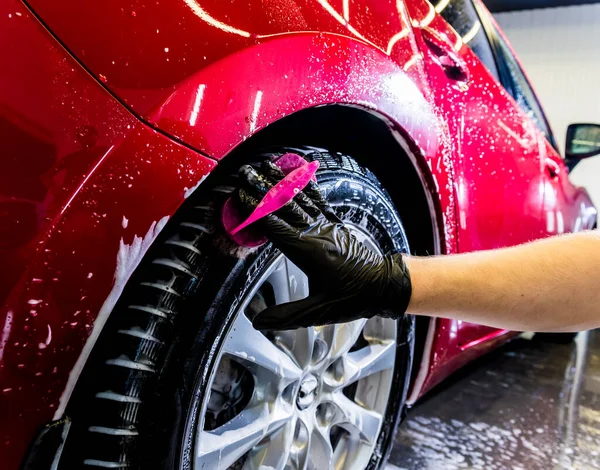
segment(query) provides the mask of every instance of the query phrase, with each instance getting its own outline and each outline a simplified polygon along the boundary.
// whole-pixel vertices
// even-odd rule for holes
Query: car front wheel
[[[413,351],[413,321],[410,316],[400,321],[381,318],[289,331],[258,331],[249,319],[268,306],[301,299],[308,295],[310,282],[306,275],[269,243],[253,251],[236,250],[219,231],[216,214],[236,182],[217,172],[194,194],[170,224],[138,270],[112,315],[68,409],[73,425],[63,460],[66,468],[257,469],[338,469],[357,470],[381,468],[386,459],[405,401]],[[313,149],[293,149],[307,159],[320,161],[319,183],[332,207],[363,243],[381,254],[408,248],[400,218],[375,176],[350,157]]]

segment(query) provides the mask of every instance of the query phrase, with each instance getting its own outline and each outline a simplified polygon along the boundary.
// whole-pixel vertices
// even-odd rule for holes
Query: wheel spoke
[[[340,426],[352,434],[357,433],[361,439],[370,444],[374,443],[379,431],[382,421],[382,415],[378,413],[364,408],[348,398],[342,393],[336,393],[334,403],[338,411],[333,418],[331,424]]]
[[[307,470],[315,470],[328,469],[332,468],[333,458],[333,449],[328,434],[324,434],[319,428],[315,426],[310,435],[305,468]]]
[[[389,341],[384,343],[372,344],[356,351],[351,352],[341,359],[343,362],[343,367],[342,386],[346,386],[373,374],[380,372],[384,370],[393,368],[395,363],[395,356],[396,350],[393,341]]]
[[[332,341],[332,345],[330,355],[333,358],[337,358],[348,352],[360,337],[367,320],[365,319],[361,319],[352,322],[333,325],[334,329]]]
[[[309,294],[308,279],[306,275],[294,264],[286,258],[282,257],[272,272],[265,281],[271,285],[275,299],[275,304],[279,304],[296,301],[306,298]],[[312,356],[315,338],[315,332],[313,328],[282,331],[277,332],[275,336],[275,343],[288,353],[296,362],[300,367],[304,368],[310,363]]]
[[[289,259],[285,258],[289,287],[290,299],[292,301],[300,300],[309,296],[309,281],[307,275],[302,271],[293,263]]]
[[[249,319],[241,312],[235,324],[235,328],[230,331],[224,346],[224,352],[240,360],[252,372],[256,374],[258,369],[262,369],[277,377],[285,385],[295,380],[299,380],[302,372],[298,366],[281,350],[272,343],[259,331],[254,328]]]
[[[290,456],[294,435],[295,420],[290,420],[277,431],[272,433],[267,440],[266,438],[257,446],[251,450],[243,466],[243,470],[258,470],[265,469],[284,470]]]
[[[344,434],[336,444],[333,457],[336,470],[339,469],[348,470],[356,467],[355,461],[361,449],[365,444],[358,434]]]
[[[285,258],[282,258],[276,265],[268,276],[265,282],[271,285],[275,300],[275,304],[280,304],[290,302],[290,285],[287,272],[287,268]]]
[[[315,331],[313,327],[294,330],[279,331],[275,333],[274,342],[291,356],[301,368],[306,368],[310,363],[312,358],[314,345],[315,345]]]
[[[309,293],[308,278],[299,268],[286,258],[282,257],[268,276],[265,281],[272,286],[276,304],[280,304],[303,299],[307,297]]]
[[[197,446],[196,460],[195,464],[197,468],[226,469],[232,465],[237,460],[249,451],[266,436],[275,432],[292,419],[292,411],[277,407],[275,412],[270,412],[267,402],[251,407],[247,408],[229,422],[212,431],[202,431]]]

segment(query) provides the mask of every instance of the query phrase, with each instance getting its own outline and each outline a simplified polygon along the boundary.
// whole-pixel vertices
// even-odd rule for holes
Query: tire
[[[239,250],[231,250],[215,221],[215,207],[220,208],[230,188],[231,169],[222,164],[171,220],[134,275],[113,312],[85,368],[67,410],[72,425],[59,468],[210,469],[218,467],[209,456],[195,461],[196,456],[219,431],[245,418],[244,411],[255,409],[254,404],[273,396],[268,406],[255,406],[269,418],[271,409],[285,410],[293,417],[245,457],[235,458],[231,468],[249,468],[261,458],[261,468],[282,467],[282,461],[267,465],[289,450],[298,467],[326,469],[327,438],[335,449],[342,445],[358,449],[344,468],[379,469],[384,465],[392,445],[394,434],[403,414],[414,349],[414,320],[412,316],[396,322],[378,317],[366,323],[291,332],[260,333],[250,327],[239,307],[259,309],[278,300],[273,279],[280,263],[286,267],[290,295],[303,289],[292,285],[291,271],[295,268],[269,243],[241,257]],[[349,157],[312,148],[282,149],[269,155],[290,151],[321,163],[318,180],[331,204],[368,244],[384,253],[408,248],[401,221],[390,199],[373,174]],[[345,379],[345,362],[373,345],[386,351],[394,365],[333,392]],[[367,436],[366,424],[352,426],[342,405],[354,409],[359,396],[376,410],[363,416],[380,416],[369,429],[370,437],[356,441],[355,435]],[[260,344],[254,356],[230,346],[241,338],[253,338],[244,347]],[[323,429],[328,419],[334,424],[326,434],[309,433],[309,429]],[[219,463],[236,456],[221,450]],[[279,368],[268,366],[268,358],[277,356]],[[299,338],[307,338],[312,346],[298,347]],[[334,350],[349,351],[335,358]],[[273,451],[283,442],[280,453]],[[289,363],[302,370],[299,374]]]

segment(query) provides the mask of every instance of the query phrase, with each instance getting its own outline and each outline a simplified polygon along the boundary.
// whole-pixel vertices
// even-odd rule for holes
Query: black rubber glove
[[[267,308],[253,320],[254,326],[260,329],[274,329],[281,330],[335,323],[341,323],[380,315],[385,317],[400,318],[406,310],[411,296],[411,284],[408,270],[400,254],[381,256],[373,252],[356,239],[323,198],[316,183],[311,182],[308,187],[282,209],[262,220],[262,226],[268,238],[295,264],[306,274],[309,280],[310,294],[306,299]],[[244,166],[240,171],[241,184],[237,194],[238,200],[248,211],[253,210],[266,192],[284,176],[280,169],[268,161],[263,163],[260,174],[250,166]]]

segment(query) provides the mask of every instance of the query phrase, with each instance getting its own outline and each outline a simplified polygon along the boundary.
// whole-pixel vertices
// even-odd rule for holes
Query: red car
[[[321,162],[319,179],[329,201],[363,241],[376,251],[407,250],[420,255],[463,252],[512,245],[559,233],[593,228],[597,214],[586,192],[568,182],[569,167],[597,150],[597,128],[589,124],[572,127],[567,160],[560,156],[539,103],[507,41],[480,0],[309,0],[187,0],[82,2],[74,0],[6,0],[0,3],[0,247],[0,424],[2,469],[349,469],[382,468],[404,409],[454,370],[516,334],[462,322],[408,318],[400,322],[380,318],[318,328],[271,333],[254,330],[248,318],[267,305],[305,297],[310,285],[306,276],[268,244],[253,250],[234,250],[221,233],[219,208],[234,186],[239,165],[288,152]]]

